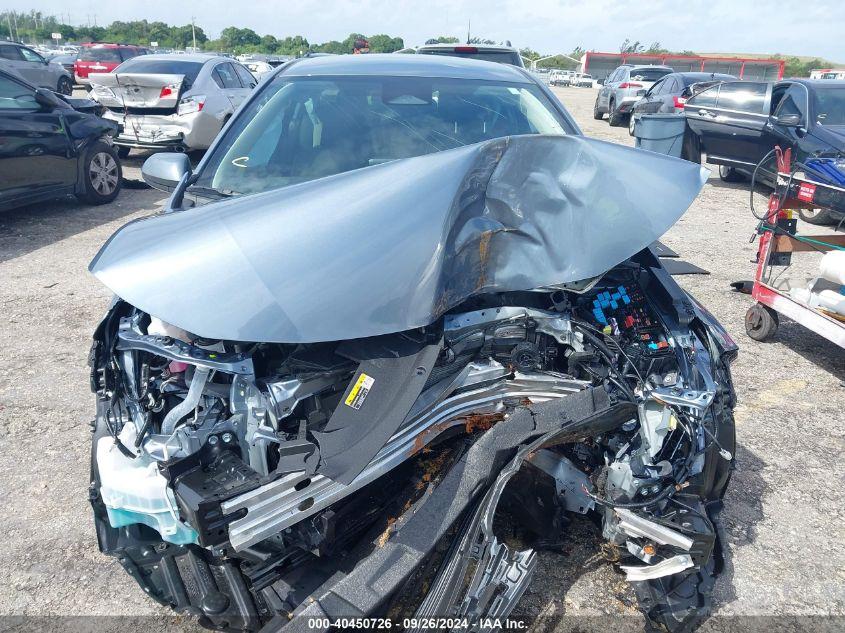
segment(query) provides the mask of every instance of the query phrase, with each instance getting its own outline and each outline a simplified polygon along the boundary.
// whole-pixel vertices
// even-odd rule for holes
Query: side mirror
[[[153,188],[166,192],[172,192],[186,174],[191,173],[191,165],[188,156],[183,153],[170,152],[154,154],[145,161],[142,167],[142,179]]]
[[[775,118],[775,123],[781,126],[786,127],[799,127],[801,123],[801,116],[798,114],[784,114],[786,115],[781,115]]]
[[[635,94],[635,96],[641,97],[646,95],[647,91],[643,89],[642,90],[638,90]]]
[[[41,88],[35,90],[34,99],[39,106],[44,109],[52,109],[60,104],[59,100],[52,91]]]

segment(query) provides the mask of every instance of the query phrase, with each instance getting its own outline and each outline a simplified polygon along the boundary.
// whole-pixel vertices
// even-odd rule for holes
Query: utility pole
[[[9,32],[9,37],[10,41],[14,41],[14,35],[13,35],[11,19],[10,12],[7,12],[6,15],[8,24]]]
[[[470,37],[471,25],[471,20],[468,20],[467,40],[466,43],[468,44],[470,43],[471,35]]]
[[[192,29],[193,51],[191,52],[196,52],[197,48],[196,45],[195,24],[195,16],[190,17],[192,21],[191,23]]]
[[[20,41],[19,35],[19,31],[16,16],[16,12],[12,12],[12,16],[14,21],[15,37],[15,41]]]

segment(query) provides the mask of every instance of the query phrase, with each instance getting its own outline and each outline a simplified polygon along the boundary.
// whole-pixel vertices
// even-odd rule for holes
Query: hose
[[[189,390],[184,400],[169,411],[165,417],[161,425],[161,433],[165,435],[171,435],[173,432],[178,421],[197,407],[209,375],[211,371],[211,368],[196,366],[191,382]]]

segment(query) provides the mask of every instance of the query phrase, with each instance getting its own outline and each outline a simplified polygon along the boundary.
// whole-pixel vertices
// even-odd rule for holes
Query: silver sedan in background
[[[71,95],[73,87],[72,75],[61,65],[49,63],[44,57],[29,47],[11,41],[0,41],[0,68],[19,78],[35,86],[55,91],[65,95]]]
[[[107,108],[104,117],[116,121],[121,129],[114,142],[123,158],[134,148],[186,151],[207,149],[212,141],[257,83],[256,78],[239,62],[224,57],[196,54],[192,55],[149,55],[136,57],[126,61],[110,73],[92,73],[89,77],[92,83],[92,97]]]

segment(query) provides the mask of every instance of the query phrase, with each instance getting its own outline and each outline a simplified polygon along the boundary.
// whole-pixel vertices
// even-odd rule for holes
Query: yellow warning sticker
[[[345,400],[345,404],[357,410],[360,409],[371,388],[374,383],[374,378],[362,372],[355,382]]]

